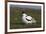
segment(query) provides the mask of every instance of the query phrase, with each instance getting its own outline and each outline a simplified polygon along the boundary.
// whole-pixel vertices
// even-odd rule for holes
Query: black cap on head
[[[22,11],[22,14],[26,12]]]

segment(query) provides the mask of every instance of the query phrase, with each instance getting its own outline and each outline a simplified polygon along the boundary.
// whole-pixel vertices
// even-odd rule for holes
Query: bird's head
[[[26,16],[28,15],[24,12],[22,12],[23,17],[24,16]]]
[[[23,13],[23,16],[27,16],[27,14],[25,13]]]

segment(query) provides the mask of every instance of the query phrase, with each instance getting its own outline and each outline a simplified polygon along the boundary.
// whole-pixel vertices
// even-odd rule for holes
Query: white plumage
[[[25,13],[21,14],[24,15],[22,17],[22,21],[27,24],[30,23],[36,23],[36,20],[30,16],[29,16]]]

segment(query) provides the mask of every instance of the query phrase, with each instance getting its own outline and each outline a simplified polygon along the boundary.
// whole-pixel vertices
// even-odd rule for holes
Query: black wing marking
[[[33,19],[30,20],[26,18],[27,21],[31,21]]]

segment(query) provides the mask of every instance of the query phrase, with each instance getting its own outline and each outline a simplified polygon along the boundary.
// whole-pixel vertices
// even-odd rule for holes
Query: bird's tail
[[[32,23],[36,23],[36,21],[33,17],[32,22]]]

